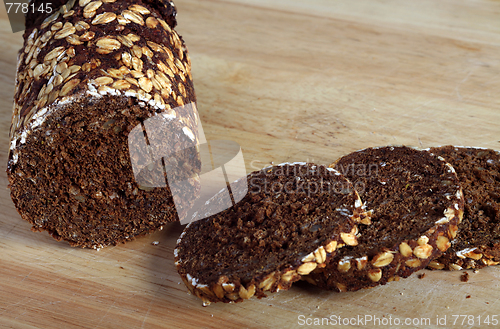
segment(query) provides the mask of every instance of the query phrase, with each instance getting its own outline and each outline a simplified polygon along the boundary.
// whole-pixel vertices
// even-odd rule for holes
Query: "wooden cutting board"
[[[248,173],[271,162],[308,161],[325,164],[350,151],[375,145],[402,144],[426,147],[444,144],[480,146],[500,149],[500,1],[424,1],[370,0],[353,1],[177,0],[179,31],[190,48],[199,108],[207,139],[232,139],[242,145]],[[0,328],[247,328],[302,327],[324,317],[331,318],[331,328],[339,318],[352,318],[350,327],[453,328],[488,327],[483,321],[500,318],[500,267],[492,267],[470,274],[469,283],[460,282],[461,272],[426,271],[423,280],[416,276],[373,289],[344,294],[322,291],[305,284],[297,284],[292,290],[237,304],[216,304],[203,308],[200,300],[188,294],[174,268],[172,251],[182,228],[179,224],[168,225],[161,231],[130,243],[97,251],[72,248],[65,243],[57,243],[45,233],[33,233],[17,213],[10,198],[5,173],[17,51],[21,47],[22,35],[11,33],[4,7],[0,6],[0,41],[3,49],[0,64],[0,187],[0,288]]]

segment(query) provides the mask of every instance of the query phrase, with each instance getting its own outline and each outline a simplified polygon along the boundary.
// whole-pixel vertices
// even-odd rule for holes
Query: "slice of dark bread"
[[[242,200],[234,206],[210,217],[190,223],[181,235],[174,251],[177,269],[188,289],[207,305],[211,302],[238,302],[253,296],[264,297],[266,291],[273,292],[289,289],[291,284],[316,268],[323,267],[341,246],[357,244],[357,222],[367,221],[363,214],[363,205],[351,183],[333,169],[311,164],[298,163],[273,166],[251,173],[247,178],[249,191]],[[218,203],[217,195],[206,205],[207,209]],[[233,195],[239,191],[232,191]]]
[[[496,265],[500,263],[500,152],[490,149],[447,146],[431,148],[429,151],[444,158],[454,166],[462,186],[465,200],[464,217],[459,226],[459,234],[451,243],[451,247],[440,257],[429,264],[429,268],[454,270],[469,269],[476,269],[491,265]]]
[[[323,288],[341,291],[353,291],[374,286],[407,277],[416,271],[426,267],[432,259],[436,258],[449,248],[451,239],[455,238],[458,226],[463,214],[464,201],[457,176],[452,166],[432,154],[404,146],[371,148],[348,154],[331,165],[346,176],[354,185],[367,208],[373,210],[371,217],[371,225],[359,225],[358,246],[347,246],[339,250],[327,267],[317,269],[304,279]]]

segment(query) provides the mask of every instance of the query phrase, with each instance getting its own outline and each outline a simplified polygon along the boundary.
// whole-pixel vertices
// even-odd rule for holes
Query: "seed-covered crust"
[[[339,291],[351,291],[374,286],[407,277],[416,271],[426,267],[430,261],[439,256],[449,248],[451,240],[456,237],[457,227],[463,215],[463,195],[456,175],[452,166],[432,154],[406,147],[382,147],[362,150],[345,156],[335,162],[332,166],[345,175],[354,184],[367,208],[373,210],[370,226],[359,225],[358,245],[354,247],[347,246],[339,251],[328,265],[311,273],[304,279],[323,288]]]
[[[455,168],[463,190],[465,200],[464,217],[458,228],[459,233],[456,238],[451,241],[451,247],[440,257],[429,264],[429,268],[434,269],[459,270],[464,269],[477,269],[487,266],[500,264],[500,152],[490,149],[465,147],[443,146],[432,148],[428,151],[443,157]]]
[[[242,200],[231,208],[210,217],[189,224],[179,238],[174,254],[178,272],[189,290],[207,305],[211,302],[238,302],[253,296],[266,297],[265,293],[289,289],[293,283],[317,268],[324,267],[337,250],[347,245],[356,245],[358,236],[356,223],[366,219],[366,213],[359,197],[348,180],[332,169],[311,164],[299,163],[273,166],[251,173],[247,178],[249,191]],[[219,203],[217,195],[207,205]]]
[[[159,228],[165,223],[178,219],[169,188],[147,188],[136,184],[132,170],[127,139],[129,132],[149,118],[162,114],[170,122],[168,131],[162,133],[165,141],[177,140],[170,146],[172,153],[198,141],[198,117],[194,106],[182,106],[196,101],[190,70],[191,66],[186,46],[175,30],[175,10],[170,2],[141,0],[70,0],[48,16],[41,14],[28,17],[23,47],[18,54],[18,64],[10,138],[11,142],[7,168],[12,198],[21,216],[32,224],[34,230],[46,230],[59,240],[64,239],[75,245],[94,248],[127,240]],[[199,160],[191,155],[188,163],[193,167],[199,166]],[[198,180],[193,176],[192,188],[191,194],[199,188]]]

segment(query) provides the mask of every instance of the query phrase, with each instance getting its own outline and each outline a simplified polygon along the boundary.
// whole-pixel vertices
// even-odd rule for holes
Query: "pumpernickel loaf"
[[[178,271],[183,281],[191,292],[202,299],[205,305],[214,302],[238,302],[253,296],[266,297],[265,293],[289,289],[293,283],[316,268],[322,267],[335,255],[336,250],[357,244],[357,223],[367,220],[363,205],[351,183],[333,169],[311,164],[299,163],[273,166],[251,173],[248,177],[248,192],[242,200],[232,207],[212,216],[189,224],[181,234],[174,252]],[[206,206],[206,210],[219,202],[217,195]]]
[[[184,193],[196,193],[200,183],[195,173],[200,166],[199,158],[189,147],[198,143],[197,115],[188,52],[182,39],[175,30],[175,9],[172,2],[145,0],[71,0],[67,2],[53,1],[54,5],[63,5],[51,14],[38,13],[28,14],[23,47],[19,52],[7,171],[12,199],[22,218],[31,223],[35,231],[47,230],[55,239],[69,241],[70,245],[96,248],[125,241],[157,229],[165,223],[179,219],[169,187],[157,187],[137,182],[133,172],[129,134],[136,127],[146,126],[149,118],[162,118],[165,124],[149,138],[161,142],[164,151],[177,152],[176,156],[193,175],[185,178],[190,180],[191,188]],[[144,179],[155,175],[167,178],[163,168],[148,166]],[[44,1],[35,0],[35,8]]]
[[[367,208],[373,211],[370,225],[359,225],[358,245],[343,247],[324,268],[315,269],[304,279],[323,288],[341,291],[353,291],[363,288],[367,288],[408,276],[418,270],[426,267],[432,259],[436,258],[449,248],[451,239],[455,238],[458,226],[463,214],[464,200],[457,176],[452,166],[430,153],[402,146],[393,147],[370,148],[349,154],[336,161],[332,166],[347,177],[354,184]]]
[[[476,269],[491,265],[496,265],[500,263],[500,152],[490,149],[466,147],[443,146],[430,148],[429,152],[439,155],[454,166],[462,186],[465,200],[464,217],[459,226],[459,233],[455,239],[451,241],[451,247],[440,257],[429,264],[429,268],[454,270],[469,269]]]

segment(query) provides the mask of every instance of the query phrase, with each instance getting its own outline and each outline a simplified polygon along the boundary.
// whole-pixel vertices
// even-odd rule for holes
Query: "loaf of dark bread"
[[[333,169],[304,163],[278,165],[251,173],[248,177],[248,192],[241,201],[232,207],[212,216],[189,224],[181,235],[174,252],[177,269],[183,281],[191,292],[202,299],[206,305],[212,302],[238,302],[253,296],[266,297],[265,293],[289,289],[293,283],[316,268],[324,267],[335,254],[337,249],[347,245],[352,246],[357,244],[357,223],[370,220],[366,216],[363,205],[351,183]],[[218,208],[219,199],[216,195],[199,212],[210,211],[212,206]],[[240,193],[233,189],[233,195]]]
[[[307,276],[306,280],[323,288],[339,291],[353,291],[386,283],[409,275],[427,266],[431,260],[438,257],[450,247],[450,241],[456,237],[457,227],[463,217],[464,200],[457,176],[452,166],[430,153],[403,146],[370,148],[349,154],[336,161],[332,166],[347,177],[353,183],[366,207],[372,211],[370,225],[359,225],[358,246],[344,246],[325,267],[316,269]]]
[[[12,199],[22,218],[31,223],[35,231],[47,230],[57,240],[67,240],[71,245],[96,248],[125,241],[160,228],[165,223],[178,220],[178,208],[189,207],[189,198],[180,198],[175,205],[169,186],[158,187],[138,182],[133,170],[133,156],[142,156],[128,137],[134,128],[147,126],[147,119],[162,118],[163,122],[154,133],[156,142],[162,143],[163,155],[176,152],[177,163],[188,168],[184,173],[191,185],[184,193],[195,194],[199,187],[197,172],[201,164],[193,150],[199,139],[197,126],[198,121],[188,53],[183,41],[175,30],[175,10],[171,2],[147,0],[71,0],[65,3],[55,0],[52,5],[62,5],[51,14],[34,13],[28,14],[23,47],[19,52],[7,171]],[[149,166],[142,178],[146,181],[155,175],[167,178],[165,170],[159,166]],[[45,1],[33,0],[37,4]]]
[[[487,266],[500,264],[500,152],[490,149],[466,147],[443,146],[431,148],[429,151],[442,157],[454,166],[462,186],[465,200],[464,218],[459,226],[459,234],[451,243],[451,247],[440,257],[429,264],[429,268],[434,269],[459,270],[464,269],[477,269]]]

